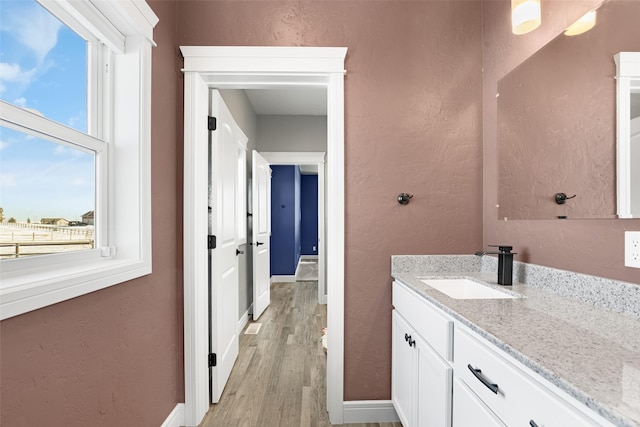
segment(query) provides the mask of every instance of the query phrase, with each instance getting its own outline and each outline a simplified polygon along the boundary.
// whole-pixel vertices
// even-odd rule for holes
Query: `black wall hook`
[[[407,205],[412,197],[414,196],[407,193],[400,193],[397,198],[398,202],[402,205]]]
[[[555,196],[555,200],[557,204],[565,204],[566,202],[566,200],[571,199],[576,197],[576,195],[570,196],[571,197],[568,196],[564,193],[556,193]]]

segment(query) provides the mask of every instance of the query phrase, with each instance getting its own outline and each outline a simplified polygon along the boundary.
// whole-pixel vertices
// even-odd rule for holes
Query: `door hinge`
[[[208,356],[208,366],[211,367],[216,367],[217,363],[217,357],[216,353],[210,353]]]
[[[215,249],[216,247],[216,236],[214,235],[208,235],[208,249]]]
[[[208,130],[211,131],[215,131],[217,127],[217,121],[216,117],[212,116],[209,116],[208,119]]]

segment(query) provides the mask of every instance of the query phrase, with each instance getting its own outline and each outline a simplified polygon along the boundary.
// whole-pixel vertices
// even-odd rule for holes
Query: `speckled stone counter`
[[[470,255],[392,256],[392,276],[470,328],[525,365],[616,425],[628,427],[640,427],[640,286],[628,283],[589,277],[559,270],[516,263],[514,267],[514,284],[510,288],[497,285],[497,261],[495,257],[481,257]],[[494,287],[523,296],[515,299],[463,300],[453,299],[423,283],[421,278],[465,277],[482,281]]]

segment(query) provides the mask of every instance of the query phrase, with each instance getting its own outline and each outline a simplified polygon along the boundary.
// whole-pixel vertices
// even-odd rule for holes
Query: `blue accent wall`
[[[300,255],[300,172],[298,166],[282,166],[272,165],[271,198],[271,257],[270,261],[271,275],[294,275]]]
[[[300,199],[301,203],[301,255],[317,255],[318,233],[318,175],[301,175],[301,195]]]

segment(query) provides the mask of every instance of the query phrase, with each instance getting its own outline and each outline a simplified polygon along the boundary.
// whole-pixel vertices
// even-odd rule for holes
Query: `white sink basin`
[[[495,289],[475,281],[467,279],[421,279],[422,282],[454,299],[507,299],[518,298],[518,296]]]

